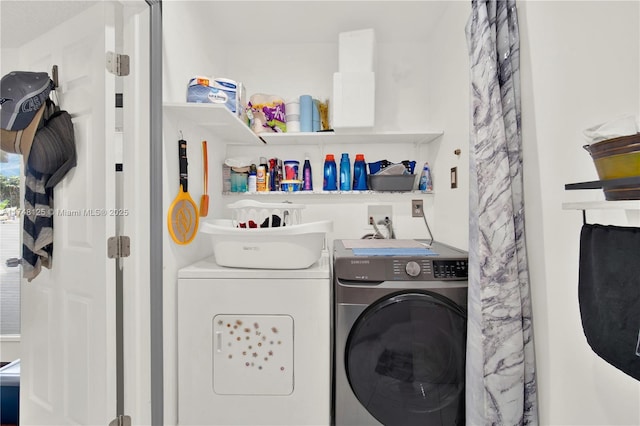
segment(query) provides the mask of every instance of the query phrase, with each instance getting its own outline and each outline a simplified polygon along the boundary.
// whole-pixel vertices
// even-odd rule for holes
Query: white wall
[[[563,201],[603,197],[600,191],[564,191],[564,183],[597,179],[589,154],[583,148],[582,129],[620,114],[640,111],[639,27],[640,13],[638,2],[522,2],[518,2],[521,39],[522,108],[527,232],[533,305],[541,425],[640,424],[640,389],[637,382],[605,363],[590,350],[583,336],[577,303],[577,265],[580,212],[560,210]],[[334,231],[329,238],[358,238],[371,229],[365,223],[368,204],[391,204],[398,237],[426,236],[423,221],[409,217],[409,199],[423,197],[436,239],[464,248],[468,247],[468,139],[469,69],[464,29],[470,10],[469,2],[450,2],[427,39],[387,42],[379,39],[378,50],[376,123],[381,130],[443,130],[445,135],[432,144],[417,148],[411,145],[382,146],[236,147],[228,147],[201,129],[183,129],[192,154],[203,137],[217,143],[210,143],[210,217],[226,216],[223,205],[240,199],[235,196],[220,196],[219,166],[226,155],[289,156],[302,160],[307,153],[312,159],[315,186],[320,184],[322,154],[349,152],[351,157],[363,150],[368,161],[377,159],[429,161],[434,169],[435,196],[389,194],[361,197],[296,196],[296,200],[308,204],[304,220],[334,219]],[[201,14],[179,9],[175,2],[164,3],[164,101],[183,102],[188,78],[197,74],[224,76],[245,82],[249,95],[258,92],[277,94],[286,98],[306,93],[325,98],[331,94],[331,74],[337,70],[337,40],[270,45],[256,37],[255,43],[226,46],[217,43],[214,35],[183,24],[192,19],[204,29],[206,20]],[[168,425],[177,419],[177,385],[175,283],[177,269],[210,253],[207,243],[199,236],[191,247],[177,247],[165,239],[165,419]],[[177,164],[174,144],[179,124],[165,122],[165,203],[167,207],[177,191]],[[189,167],[191,195],[201,193],[199,157],[194,152]],[[605,216],[589,211],[589,219],[627,224],[625,213],[610,212]],[[458,189],[449,189],[449,171],[458,166]],[[280,201],[283,197],[269,197],[269,201]]]
[[[639,2],[547,2],[529,1],[518,3],[521,40],[522,111],[527,233],[532,294],[540,413],[540,423],[546,425],[617,425],[640,424],[640,386],[638,382],[598,358],[587,344],[581,327],[577,293],[579,237],[582,220],[580,211],[562,211],[561,202],[604,198],[601,191],[564,191],[564,184],[597,179],[596,171],[588,154],[583,149],[583,129],[626,113],[639,114]],[[629,223],[623,212],[600,213],[588,210],[588,221],[623,225]]]
[[[469,150],[469,63],[464,28],[471,10],[470,2],[452,2],[438,21],[438,25],[433,31],[428,50],[429,82],[428,116],[431,121],[444,129],[444,135],[435,143],[429,145],[427,158],[433,159],[434,181],[438,185],[435,200],[434,222],[438,224],[436,239],[464,249],[468,249],[468,236]],[[457,168],[458,180],[457,189],[450,189],[450,172],[453,167]],[[459,156],[453,152],[460,148]]]

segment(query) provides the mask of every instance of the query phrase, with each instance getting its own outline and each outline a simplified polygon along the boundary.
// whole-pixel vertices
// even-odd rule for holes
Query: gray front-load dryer
[[[338,426],[393,425],[419,425],[423,426],[448,425],[464,425],[467,282],[468,257],[466,252],[435,242],[426,254],[393,255],[394,249],[372,255],[354,254],[349,240],[335,240],[334,245],[334,313],[333,423]]]

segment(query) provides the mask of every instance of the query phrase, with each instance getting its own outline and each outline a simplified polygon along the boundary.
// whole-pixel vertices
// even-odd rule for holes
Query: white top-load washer
[[[178,277],[178,417],[180,425],[324,425],[330,424],[331,295],[330,265],[328,253],[324,251],[319,260],[308,269],[286,270],[242,269],[219,266],[212,257],[179,270]]]

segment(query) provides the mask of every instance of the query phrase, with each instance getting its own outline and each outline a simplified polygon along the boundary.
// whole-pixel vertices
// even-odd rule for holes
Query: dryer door
[[[347,341],[345,351],[345,369],[351,387],[358,400],[383,425],[441,425],[464,424],[464,394],[466,331],[466,311],[446,297],[426,291],[411,290],[392,294],[369,306],[354,323]]]

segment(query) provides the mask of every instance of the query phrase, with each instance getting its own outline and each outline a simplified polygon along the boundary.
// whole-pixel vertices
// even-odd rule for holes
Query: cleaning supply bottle
[[[267,161],[265,157],[260,157],[260,163],[257,168],[257,192],[264,192],[269,191],[269,169]]]
[[[350,160],[347,152],[342,154],[340,165],[340,190],[347,190],[347,191],[351,189],[351,171]]]
[[[428,162],[427,161],[424,165],[421,175],[419,185],[419,190],[424,192],[428,192],[433,191],[433,186],[432,179]]]
[[[325,158],[324,167],[323,190],[337,190],[337,173],[335,160],[333,154],[327,154]]]
[[[303,167],[303,185],[302,189],[306,191],[310,191],[313,190],[312,175],[311,167],[310,162],[308,157],[305,157],[305,159]]]
[[[363,154],[357,154],[354,162],[353,183],[353,190],[367,190],[367,176],[366,165]]]
[[[248,179],[248,189],[247,187],[248,192],[257,192],[257,168],[255,164],[251,164]]]

